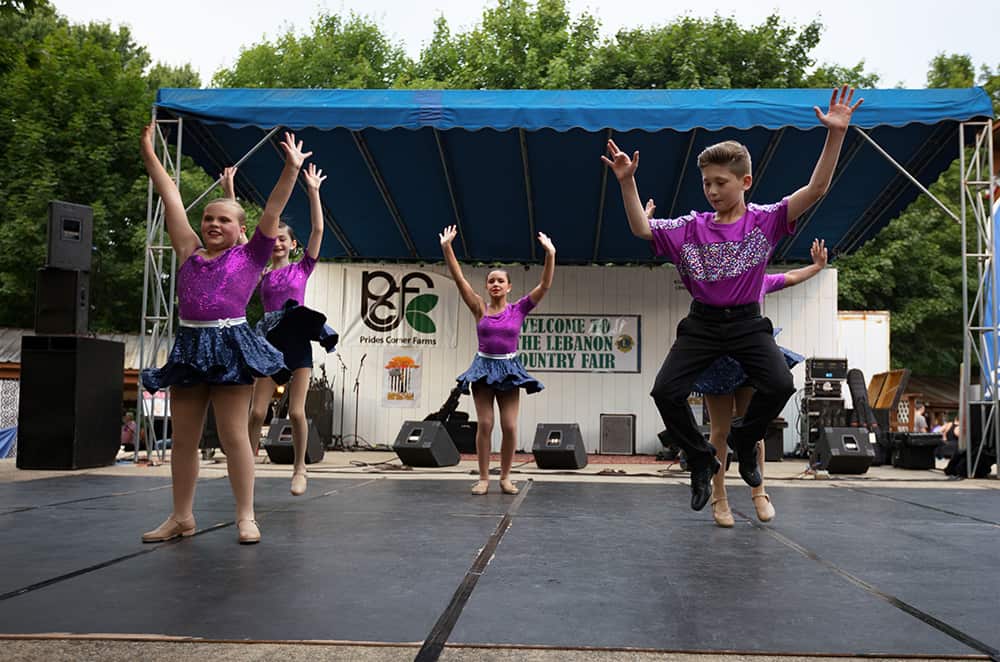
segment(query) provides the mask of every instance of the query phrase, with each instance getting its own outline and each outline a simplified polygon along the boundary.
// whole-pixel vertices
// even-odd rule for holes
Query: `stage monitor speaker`
[[[21,359],[17,457],[16,466],[21,469],[75,469],[114,465],[120,443],[124,372],[124,343],[73,336],[23,336],[21,342]]]
[[[581,435],[579,427],[576,423],[568,424],[554,424],[538,423],[532,449],[536,465],[541,469],[580,469],[586,467],[588,462],[586,451]]]
[[[47,257],[46,266],[64,270],[75,270],[89,272],[91,268],[93,210],[87,206],[52,200],[49,204],[49,214],[47,238]]]
[[[599,453],[604,454],[635,455],[635,422],[636,418],[634,414],[600,414],[600,432]]]
[[[477,451],[476,446],[477,422],[453,417],[444,422],[447,431],[452,441],[460,453],[475,454]]]
[[[824,427],[819,436],[811,461],[815,469],[826,470],[832,474],[865,474],[873,462],[875,453],[870,443],[867,429],[846,427]]]
[[[270,424],[267,438],[264,442],[264,448],[271,462],[277,464],[294,464],[294,450],[292,434],[292,425],[290,419],[273,419]],[[321,461],[325,454],[325,449],[314,424],[312,420],[307,418],[308,431],[305,464],[313,464]]]
[[[80,271],[69,271],[52,268],[42,268],[37,271],[35,303],[35,332],[41,335],[55,334],[82,335],[87,333],[89,301],[89,273]]]
[[[439,421],[405,421],[402,426],[393,445],[393,449],[404,464],[413,467],[443,467],[457,465],[460,461],[460,455],[444,424]]]

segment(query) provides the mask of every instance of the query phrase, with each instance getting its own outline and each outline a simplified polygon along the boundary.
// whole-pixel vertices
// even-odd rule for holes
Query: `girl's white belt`
[[[479,351],[481,352],[477,352],[478,356],[483,358],[503,360],[504,359],[511,359],[517,356],[516,352],[512,353],[502,354],[490,354],[486,353]]]
[[[203,328],[227,328],[247,323],[246,317],[240,317],[238,318],[229,318],[214,320],[188,320],[180,319],[180,326],[184,327]]]

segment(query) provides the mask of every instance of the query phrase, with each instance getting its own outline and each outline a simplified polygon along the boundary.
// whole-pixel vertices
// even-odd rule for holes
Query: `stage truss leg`
[[[994,155],[992,151],[992,120],[961,123],[959,137],[959,154],[962,182],[960,215],[962,227],[963,321],[964,331],[963,348],[962,391],[965,395],[960,423],[960,446],[968,452],[967,476],[972,477],[988,453],[995,457],[1000,444],[1000,425],[995,424],[1000,408],[997,361],[1000,348],[1000,316],[998,312],[998,297],[1000,293],[1000,271],[996,262],[998,237],[992,211],[995,202],[991,176],[994,171]],[[981,410],[977,430],[973,431],[970,411],[973,406]],[[973,432],[982,440],[974,450],[970,443]],[[980,385],[973,385],[973,375],[979,370]]]
[[[165,228],[165,209],[161,199],[157,196],[150,178],[147,185],[147,219],[144,270],[144,288],[139,340],[139,370],[156,367],[164,361],[170,350],[173,340],[174,294],[176,267],[176,257]],[[154,108],[152,118],[155,128],[153,137],[155,150],[176,184],[180,185],[183,119],[158,119]],[[152,460],[155,452],[156,428],[158,423],[160,430],[160,438],[165,440],[168,436],[169,412],[169,392],[165,393],[162,410],[156,403],[156,398],[144,399],[145,393],[140,379],[137,396],[137,428],[144,436],[148,459]],[[161,462],[165,456],[165,442],[159,450]],[[138,440],[136,445],[135,462],[139,457]],[[166,137],[171,136],[173,144]]]

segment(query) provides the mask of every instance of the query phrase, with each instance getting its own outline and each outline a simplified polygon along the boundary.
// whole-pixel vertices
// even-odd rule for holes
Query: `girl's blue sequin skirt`
[[[700,393],[706,395],[722,395],[735,392],[738,388],[748,385],[748,377],[739,362],[727,355],[719,358],[697,378],[691,388],[692,392]],[[793,351],[779,345],[778,347],[784,356],[789,369],[802,362],[805,357]],[[775,329],[774,335],[777,336],[781,329]]]
[[[536,393],[544,389],[544,385],[529,374],[517,358],[503,359],[486,358],[477,354],[473,360],[468,370],[458,376],[457,381],[464,393],[468,394],[472,383],[482,383],[497,391],[509,391],[523,387],[528,394]]]
[[[180,327],[165,365],[157,369],[149,368],[141,371],[141,380],[144,388],[151,393],[172,386],[191,386],[199,384],[222,385],[239,385],[252,384],[255,378],[276,375],[285,369],[281,352],[257,334],[245,323],[224,327]]]

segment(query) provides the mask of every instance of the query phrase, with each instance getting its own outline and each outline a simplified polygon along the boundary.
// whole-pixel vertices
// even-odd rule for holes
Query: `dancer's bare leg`
[[[248,435],[248,415],[253,387],[249,385],[224,385],[212,387],[210,391],[211,402],[214,409],[218,433],[227,461],[227,471],[236,506],[236,517],[240,542],[258,542],[260,535],[255,520],[253,497],[254,483],[254,462]]]
[[[776,515],[769,496],[766,492],[763,479],[761,485],[757,487],[751,488],[751,495],[758,517],[762,521],[770,521]],[[748,387],[738,388],[735,394],[736,411],[738,416],[744,415],[746,411],[753,394],[753,389]],[[764,477],[765,455],[764,441],[760,439],[757,443],[757,456],[758,464],[762,478]]]
[[[193,504],[200,463],[199,444],[203,433],[209,400],[209,389],[205,384],[185,387],[177,386],[171,387],[171,401],[172,423],[170,460],[173,509],[166,521],[157,528],[144,534],[142,539],[147,542],[159,542],[181,535],[191,535],[194,531]]]
[[[305,493],[307,484],[306,455],[308,439],[308,428],[305,410],[305,402],[311,375],[311,368],[306,367],[295,369],[290,383],[287,387],[289,394],[289,417],[291,422],[294,453],[294,459],[291,491],[292,495],[300,495]]]
[[[520,389],[516,388],[510,391],[497,392],[496,397],[499,408],[502,434],[500,488],[506,494],[515,494],[519,491],[510,480],[509,476],[517,443],[517,424],[519,412],[519,403]]]
[[[261,429],[267,414],[268,407],[273,397],[276,386],[275,382],[269,377],[256,379],[253,389],[252,402],[249,415],[248,430],[249,440],[253,458],[257,458],[261,437]]]
[[[479,475],[479,481],[473,488],[473,494],[485,494],[488,488],[492,430],[494,421],[494,401],[495,393],[493,389],[487,386],[474,383],[471,387],[477,418],[476,444]]]
[[[704,395],[710,418],[710,442],[714,447],[722,468],[713,477],[713,490],[712,497],[713,517],[718,525],[728,528],[734,525],[734,519],[729,506],[725,483],[725,469],[728,452],[727,439],[731,427],[734,399],[733,393],[720,395]]]

